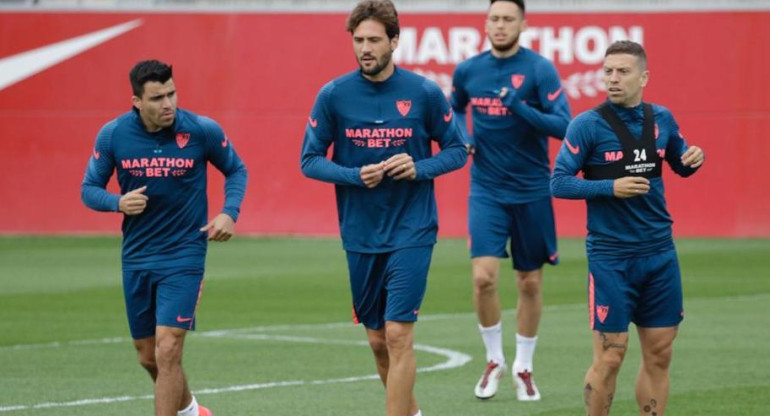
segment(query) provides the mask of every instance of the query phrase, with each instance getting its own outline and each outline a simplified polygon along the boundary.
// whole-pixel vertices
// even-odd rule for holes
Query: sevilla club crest
[[[609,310],[609,306],[599,305],[597,305],[597,315],[601,323],[604,323],[608,315]]]
[[[180,149],[184,148],[187,144],[189,142],[190,134],[191,133],[177,133],[176,136],[176,142]]]
[[[396,100],[396,105],[399,112],[402,116],[406,116],[409,112],[411,108],[412,103],[411,100],[398,100],[397,102]]]
[[[524,83],[525,77],[524,75],[518,74],[513,74],[511,77],[511,81],[514,88],[518,89]]]

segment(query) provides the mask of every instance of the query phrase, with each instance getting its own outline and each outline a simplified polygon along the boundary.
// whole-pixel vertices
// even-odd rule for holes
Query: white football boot
[[[506,367],[504,363],[500,364],[490,361],[484,371],[481,377],[475,387],[474,392],[475,396],[479,399],[484,400],[494,397],[498,389],[499,381],[504,375],[506,371]]]
[[[517,395],[517,399],[520,401],[536,401],[540,400],[540,394],[534,382],[531,371],[525,370],[518,373],[514,368],[512,372],[514,384]]]

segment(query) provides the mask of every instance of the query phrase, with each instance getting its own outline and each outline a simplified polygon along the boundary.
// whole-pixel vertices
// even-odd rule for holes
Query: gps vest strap
[[[593,110],[598,112],[608,124],[618,138],[622,148],[622,157],[603,165],[586,166],[583,170],[584,178],[593,180],[608,179],[615,179],[627,176],[639,176],[648,178],[660,177],[662,170],[662,159],[656,150],[655,125],[653,110],[651,105],[643,102],[643,126],[641,139],[634,138],[626,125],[606,101]]]

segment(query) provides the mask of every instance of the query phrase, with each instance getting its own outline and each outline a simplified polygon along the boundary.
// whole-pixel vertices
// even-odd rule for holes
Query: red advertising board
[[[129,68],[140,59],[156,58],[174,64],[180,106],[219,120],[249,168],[250,183],[238,229],[239,233],[332,235],[338,231],[332,186],[304,178],[299,171],[299,153],[306,120],[318,89],[331,79],[356,67],[350,37],[345,31],[345,14],[171,13],[58,13],[0,12],[0,168],[0,233],[116,232],[120,216],[90,212],[80,202],[80,185],[98,128],[130,107]],[[556,62],[575,116],[603,100],[599,71],[605,47],[615,39],[628,38],[642,42],[647,49],[651,76],[644,98],[671,108],[688,142],[704,147],[708,158],[702,171],[687,180],[666,173],[667,196],[678,236],[770,236],[770,190],[762,170],[764,156],[770,153],[770,98],[766,68],[770,67],[770,12],[706,12],[698,13],[643,13],[529,14],[529,29],[520,41]],[[455,64],[484,48],[483,14],[402,14],[402,36],[396,57],[398,64],[425,74],[448,90]],[[441,231],[444,236],[465,236],[468,168],[437,180]],[[556,201],[557,219],[560,236],[582,236],[585,232],[585,205],[579,201]],[[222,181],[212,168],[210,190],[212,211],[221,207]],[[552,155],[561,143],[552,140]]]

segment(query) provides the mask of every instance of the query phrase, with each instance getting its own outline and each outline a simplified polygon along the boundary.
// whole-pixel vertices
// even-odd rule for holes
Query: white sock
[[[416,413],[412,416],[422,416],[421,410],[418,409],[417,413]]]
[[[516,336],[516,354],[513,368],[515,372],[522,372],[526,370],[533,373],[533,359],[537,341],[537,336],[531,338],[522,336],[517,333]]]
[[[184,409],[177,412],[177,416],[198,416],[199,412],[198,408],[198,404],[195,397],[193,396],[192,395],[192,399],[189,405]]]
[[[489,327],[484,327],[479,323],[479,328],[486,351],[486,356],[487,362],[492,361],[501,365],[505,363],[502,344],[502,326],[500,321],[496,324]]]

